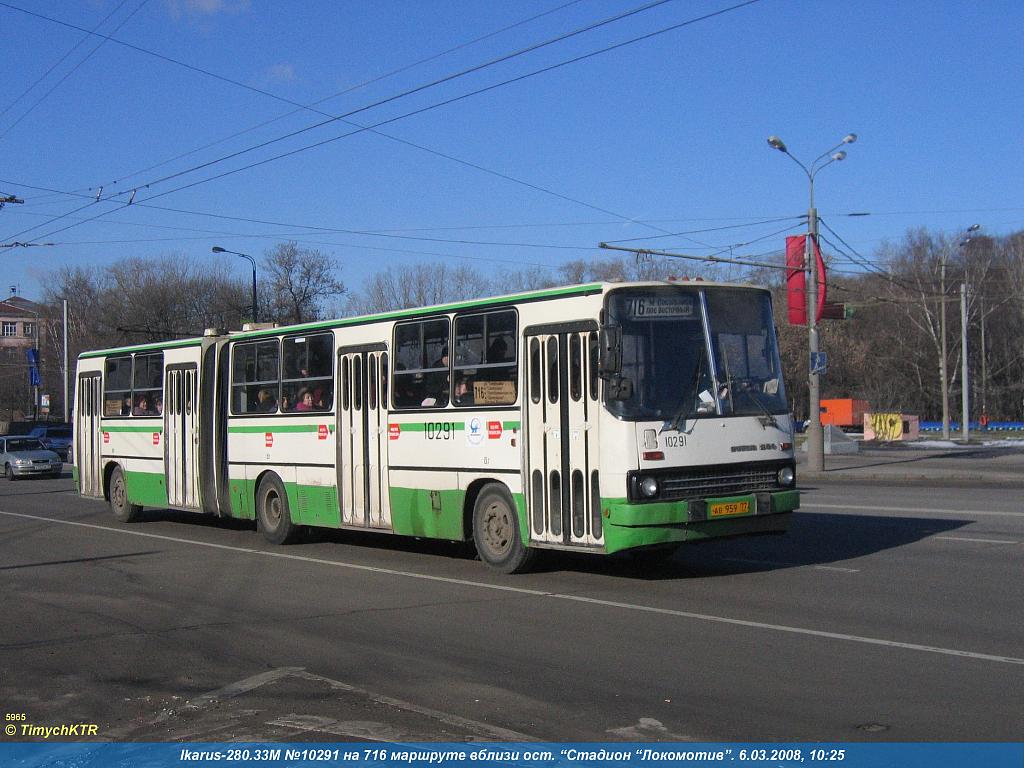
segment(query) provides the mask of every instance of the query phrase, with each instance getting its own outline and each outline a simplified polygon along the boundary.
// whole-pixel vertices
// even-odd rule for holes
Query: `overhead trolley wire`
[[[699,22],[725,14],[756,3],[761,0],[746,0],[734,5],[711,12],[617,43],[505,80],[407,113],[378,122],[367,128],[374,128],[435,109],[508,85],[607,53]],[[326,139],[235,169],[144,198],[141,203],[246,170],[306,151],[362,132],[368,129],[360,129]],[[78,223],[52,231],[39,237],[48,237],[72,227],[80,225],[107,215],[107,211]],[[219,160],[210,162],[151,183],[155,184],[211,164],[229,158],[225,157]],[[617,213],[584,203],[583,204],[610,215],[620,216]],[[428,86],[422,86],[406,93],[418,92]],[[482,65],[464,72],[479,70]],[[368,109],[375,105],[370,105],[355,111]],[[118,193],[110,197],[119,197],[122,193]],[[64,217],[56,217],[51,221],[56,221]],[[387,100],[391,101],[400,96],[395,96]],[[41,228],[46,225],[40,225],[31,229]],[[233,153],[230,157],[236,156],[241,153]],[[657,5],[667,0],[660,0]],[[539,46],[531,46],[532,50]],[[321,123],[311,127],[318,127]],[[453,79],[451,76],[445,80]],[[253,147],[247,152],[258,147]],[[652,7],[656,4],[648,4]],[[507,56],[500,60],[506,60]]]
[[[127,0],[123,0],[108,14],[91,30],[87,30],[85,36],[81,37],[77,43],[64,53],[64,55],[53,64],[18,96],[13,99],[3,110],[0,110],[0,117],[2,117],[47,77],[70,56],[89,39],[89,33],[95,32],[102,26],[124,6]]]
[[[304,105],[273,93],[139,46],[96,33],[95,29],[91,31],[58,19],[24,9],[5,2],[0,2],[0,6],[19,11],[52,23],[108,39],[117,44],[232,85],[269,97],[296,107],[294,110],[213,142],[102,184],[100,188],[121,183],[131,177],[141,174],[209,148],[305,110],[317,112],[313,108],[325,102],[437,59],[507,31],[526,24],[576,4],[583,0],[570,0],[551,9],[531,16],[450,48],[357,84],[318,100],[309,105]],[[324,116],[332,116],[321,112]]]
[[[457,79],[554,44],[668,3],[673,0],[653,0],[642,6],[494,58],[378,100],[340,115],[328,115],[326,119],[268,140],[160,178],[138,186],[150,187],[263,148],[341,120]],[[201,73],[262,94],[303,109],[309,108],[304,105],[193,66],[129,44],[125,44],[135,50],[151,54]],[[126,193],[115,193],[113,197]],[[0,5],[9,5],[1,1]]]
[[[792,216],[764,219],[745,223],[677,232],[623,239],[604,241],[608,243],[624,243],[635,242],[641,240],[650,240],[668,237],[707,233],[756,226],[762,224],[776,223],[782,221],[805,219],[806,215],[802,216]]]
[[[88,54],[75,65],[10,125],[0,133],[0,138],[4,137],[12,130],[55,90],[63,83],[99,50],[107,40],[101,40]],[[115,32],[119,30],[147,4],[150,0],[143,0],[140,4],[123,20],[115,28]],[[99,34],[93,31],[82,30],[90,35]]]
[[[234,158],[315,129],[331,123],[339,121],[358,113],[374,108],[453,80],[540,49],[584,33],[651,9],[672,1],[673,0],[653,0],[644,5],[549,39],[512,52],[432,81],[358,108],[341,115],[330,115],[327,119],[286,134],[212,160],[138,186],[134,189],[148,188],[167,181]],[[179,62],[131,44],[115,40],[113,41],[141,52],[147,53],[188,68],[243,87],[258,91],[273,98],[287,102],[299,107],[305,108],[305,106],[264,91],[254,88],[206,71],[183,62]],[[424,109],[367,127],[362,127],[353,132],[337,137],[333,140],[357,133],[376,128],[389,122],[416,114]],[[88,206],[84,206],[68,212],[62,215],[53,217],[49,223],[54,223],[66,217],[79,212]],[[268,160],[238,169],[234,172],[257,166],[273,160],[288,156],[298,152],[290,152]],[[23,235],[31,231],[45,227],[48,223],[43,223],[31,228],[7,237],[9,239]],[[0,6],[7,7],[18,10],[53,21],[52,19],[30,12],[4,2],[0,1]],[[116,198],[128,193],[128,191],[112,193],[105,198],[98,195],[96,201],[105,200]],[[472,93],[428,108],[432,109],[476,94]],[[726,11],[719,11],[686,23],[693,23],[702,19],[717,15]],[[297,150],[302,151],[316,147],[328,142],[320,142]],[[741,5],[749,5],[760,0],[749,0]],[[170,191],[177,191],[196,184],[190,184]],[[598,208],[602,212],[618,216],[618,214]],[[103,213],[96,215],[93,219],[99,218],[107,214]],[[478,91],[482,92],[501,86],[500,85]],[[229,173],[210,178],[211,181]],[[620,215],[619,218],[629,219]],[[66,24],[64,21],[56,23]],[[99,35],[106,38],[110,36]],[[685,26],[685,24],[676,26]],[[77,29],[83,28],[73,27]]]
[[[133,205],[147,209],[247,223],[304,230],[303,234],[346,234],[400,240],[467,245],[499,246],[559,250],[589,251],[594,250],[593,246],[577,246],[542,243],[509,242],[427,237],[401,234],[395,232],[310,225],[261,219],[162,206],[140,202]],[[261,234],[223,233],[212,232],[208,234],[223,234],[227,236],[250,237],[286,237],[294,233]],[[152,225],[129,222],[119,222],[132,225],[166,229],[181,229],[185,231],[203,232],[203,230],[163,225]],[[112,243],[130,242],[121,240],[102,241],[63,242],[56,245]],[[31,187],[4,181],[16,186],[22,186],[49,191],[44,187]],[[83,218],[77,223],[85,223],[98,217]],[[104,213],[125,210],[123,206]],[[75,193],[66,193],[81,197],[86,197]]]
[[[823,226],[835,237],[853,254],[852,259],[861,266],[870,271],[880,274],[888,274],[876,264],[870,260],[862,256],[837,233],[834,231],[824,219],[819,218],[818,221]]]
[[[438,59],[515,28],[527,24],[581,2],[583,0],[570,0],[546,11],[534,15],[426,57],[353,85],[306,105],[300,104],[275,94],[223,77],[210,71],[197,69],[200,73],[258,93],[297,107],[290,111],[189,151],[108,182],[103,186],[119,184],[134,176],[139,175],[192,155],[304,111],[313,111],[325,115],[329,114],[313,109],[321,104]],[[190,66],[181,62],[165,57],[168,62],[183,66]],[[399,141],[396,137],[387,137]]]

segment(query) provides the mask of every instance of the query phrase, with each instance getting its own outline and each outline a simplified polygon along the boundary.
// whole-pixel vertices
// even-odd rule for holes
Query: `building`
[[[40,305],[13,294],[8,298],[0,302],[0,356],[4,357],[4,362],[10,362],[9,357],[20,354],[20,363],[24,361],[26,350],[36,345],[37,333],[39,329],[39,319],[43,309]]]
[[[29,371],[28,350],[36,346],[43,329],[40,325],[45,307],[19,296],[12,290],[12,294],[0,303],[0,420],[14,420],[32,417],[34,393],[29,385]]]

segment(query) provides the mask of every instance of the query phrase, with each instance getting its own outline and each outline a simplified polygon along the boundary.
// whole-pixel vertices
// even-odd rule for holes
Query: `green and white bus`
[[[674,282],[595,283],[417,309],[282,327],[246,326],[240,333],[210,329],[199,338],[87,352],[78,359],[75,405],[75,477],[82,495],[108,501],[117,520],[131,523],[145,506],[248,519],[274,544],[287,543],[304,525],[473,542],[483,562],[506,574],[527,569],[539,549],[612,553],[628,550],[665,552],[685,542],[737,535],[782,532],[800,501],[795,481],[793,424],[785,395],[768,290],[740,284]]]

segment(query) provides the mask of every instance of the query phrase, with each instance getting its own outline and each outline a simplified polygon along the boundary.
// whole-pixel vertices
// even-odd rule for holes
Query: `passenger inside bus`
[[[269,389],[264,388],[259,390],[257,397],[256,411],[266,413],[275,412],[277,408],[276,400],[271,393]]]
[[[309,389],[301,389],[298,395],[298,401],[295,406],[294,411],[310,411],[315,409],[313,394]]]
[[[461,377],[456,380],[452,401],[456,405],[472,405],[474,401],[472,386],[470,380],[465,377]]]

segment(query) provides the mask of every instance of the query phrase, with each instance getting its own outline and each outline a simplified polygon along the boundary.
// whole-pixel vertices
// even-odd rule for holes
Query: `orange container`
[[[821,410],[821,424],[826,425],[831,425],[844,429],[862,429],[864,413],[870,410],[869,401],[845,398],[838,399],[824,399],[820,400]]]

